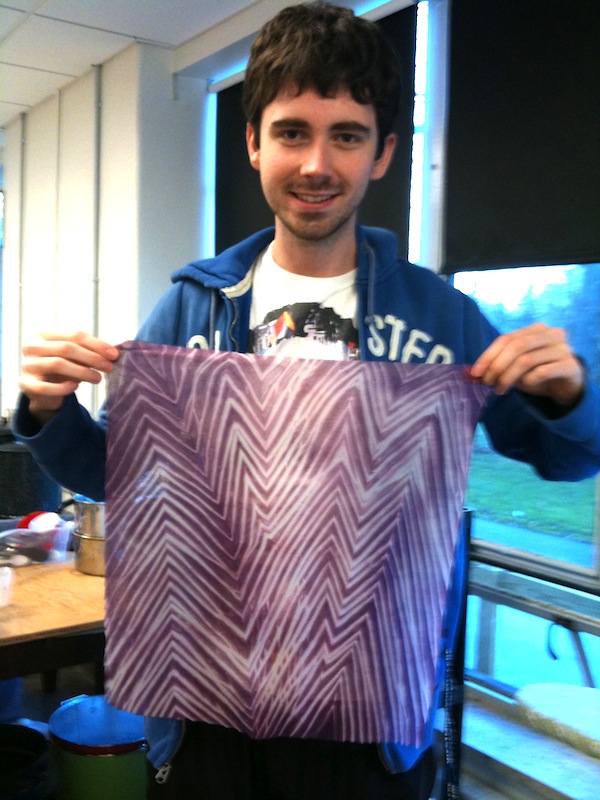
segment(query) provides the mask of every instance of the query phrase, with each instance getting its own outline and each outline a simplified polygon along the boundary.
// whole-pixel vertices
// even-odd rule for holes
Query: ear
[[[381,178],[385,175],[392,160],[394,154],[397,141],[397,136],[395,133],[391,133],[386,136],[381,154],[374,162],[371,173],[371,180],[377,180]]]
[[[260,149],[256,140],[255,132],[253,127],[250,123],[246,123],[246,140],[248,153],[251,166],[256,170],[260,170]]]

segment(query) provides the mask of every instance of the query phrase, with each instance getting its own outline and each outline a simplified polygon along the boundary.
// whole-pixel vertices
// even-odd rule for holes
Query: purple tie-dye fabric
[[[106,661],[108,699],[117,706],[139,714],[200,720],[237,729],[257,738],[287,736],[362,742],[385,741],[420,744],[434,694],[443,615],[461,514],[472,435],[487,390],[464,381],[462,367],[294,360],[212,352],[127,342],[110,378],[108,395]]]

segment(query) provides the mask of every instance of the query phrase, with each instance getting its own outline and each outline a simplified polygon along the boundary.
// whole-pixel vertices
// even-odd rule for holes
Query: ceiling
[[[266,5],[264,0],[144,0],[0,0],[0,129],[16,117],[85,73],[94,65],[102,63],[134,42],[152,43],[175,50],[201,34],[248,8]],[[271,16],[275,4],[269,2]]]

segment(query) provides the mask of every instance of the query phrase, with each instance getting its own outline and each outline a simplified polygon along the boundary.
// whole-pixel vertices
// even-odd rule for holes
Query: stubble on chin
[[[341,232],[350,224],[354,229],[355,209],[349,209],[346,213],[335,216],[327,216],[318,211],[312,212],[308,211],[298,215],[288,213],[283,209],[277,209],[270,206],[280,226],[297,239],[301,241],[317,242],[333,238]]]

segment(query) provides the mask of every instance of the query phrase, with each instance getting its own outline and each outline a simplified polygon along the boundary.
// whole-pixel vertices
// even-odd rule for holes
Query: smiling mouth
[[[336,193],[321,194],[319,195],[305,194],[297,192],[293,192],[294,196],[301,201],[306,203],[313,204],[317,204],[329,201],[335,197]]]

